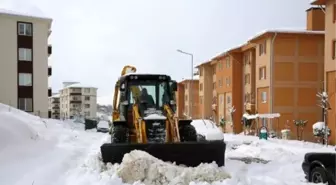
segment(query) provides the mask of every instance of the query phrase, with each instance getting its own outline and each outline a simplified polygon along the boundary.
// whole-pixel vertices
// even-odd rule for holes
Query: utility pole
[[[194,72],[193,68],[194,70],[193,63],[193,54],[186,52],[183,51],[178,49],[177,52],[187,55],[189,55],[191,58],[191,80],[189,84],[190,84],[189,87],[189,112],[191,119],[193,116],[193,79],[194,73],[192,72]]]

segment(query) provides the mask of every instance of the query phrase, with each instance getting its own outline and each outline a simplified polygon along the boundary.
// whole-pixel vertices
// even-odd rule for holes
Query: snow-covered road
[[[225,134],[224,138],[227,143],[226,162],[225,167],[219,168],[212,164],[203,165],[197,168],[190,168],[178,167],[158,160],[141,152],[134,152],[126,157],[124,163],[113,165],[109,164],[105,165],[101,162],[100,151],[100,145],[109,140],[109,135],[95,132],[94,130],[84,131],[82,124],[39,118],[1,104],[0,106],[0,184],[13,185],[107,185],[122,185],[124,181],[137,185],[144,184],[136,180],[141,180],[147,184],[154,185],[164,184],[177,185],[198,184],[205,185],[211,182],[215,185],[299,185],[308,184],[301,169],[304,153],[314,151],[320,152],[324,151],[335,152],[333,147],[324,147],[318,144],[272,139],[265,141],[252,136],[235,135]]]

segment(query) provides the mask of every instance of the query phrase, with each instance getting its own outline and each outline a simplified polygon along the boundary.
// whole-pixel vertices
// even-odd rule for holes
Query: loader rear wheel
[[[115,125],[112,130],[111,133],[111,142],[114,143],[127,143],[129,138],[129,132],[128,128],[122,125]]]
[[[191,125],[187,124],[185,125],[181,125],[179,129],[180,134],[180,138],[181,142],[196,141],[197,141],[197,133],[195,127]]]

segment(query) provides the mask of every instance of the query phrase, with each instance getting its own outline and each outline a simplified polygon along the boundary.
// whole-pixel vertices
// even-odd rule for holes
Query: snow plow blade
[[[225,166],[225,153],[226,145],[224,141],[205,141],[203,142],[192,142],[170,143],[150,143],[146,144],[134,143],[117,144],[111,143],[106,143],[101,146],[102,159],[104,163],[121,163],[124,155],[134,150],[142,150],[159,159],[166,162],[174,162],[178,165],[182,164],[191,167],[195,167],[202,163],[209,163],[216,162],[218,166]]]

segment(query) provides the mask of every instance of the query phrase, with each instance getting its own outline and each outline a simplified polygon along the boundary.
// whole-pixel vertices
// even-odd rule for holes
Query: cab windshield
[[[165,81],[157,82],[159,81],[130,81],[128,85],[130,90],[129,93],[129,103],[133,105],[136,101],[147,106],[145,107],[152,108],[158,108],[156,109],[162,108],[165,103],[169,103],[170,98],[169,95],[168,87],[169,83]],[[132,93],[137,91],[138,88],[141,94],[137,95],[136,95]]]

